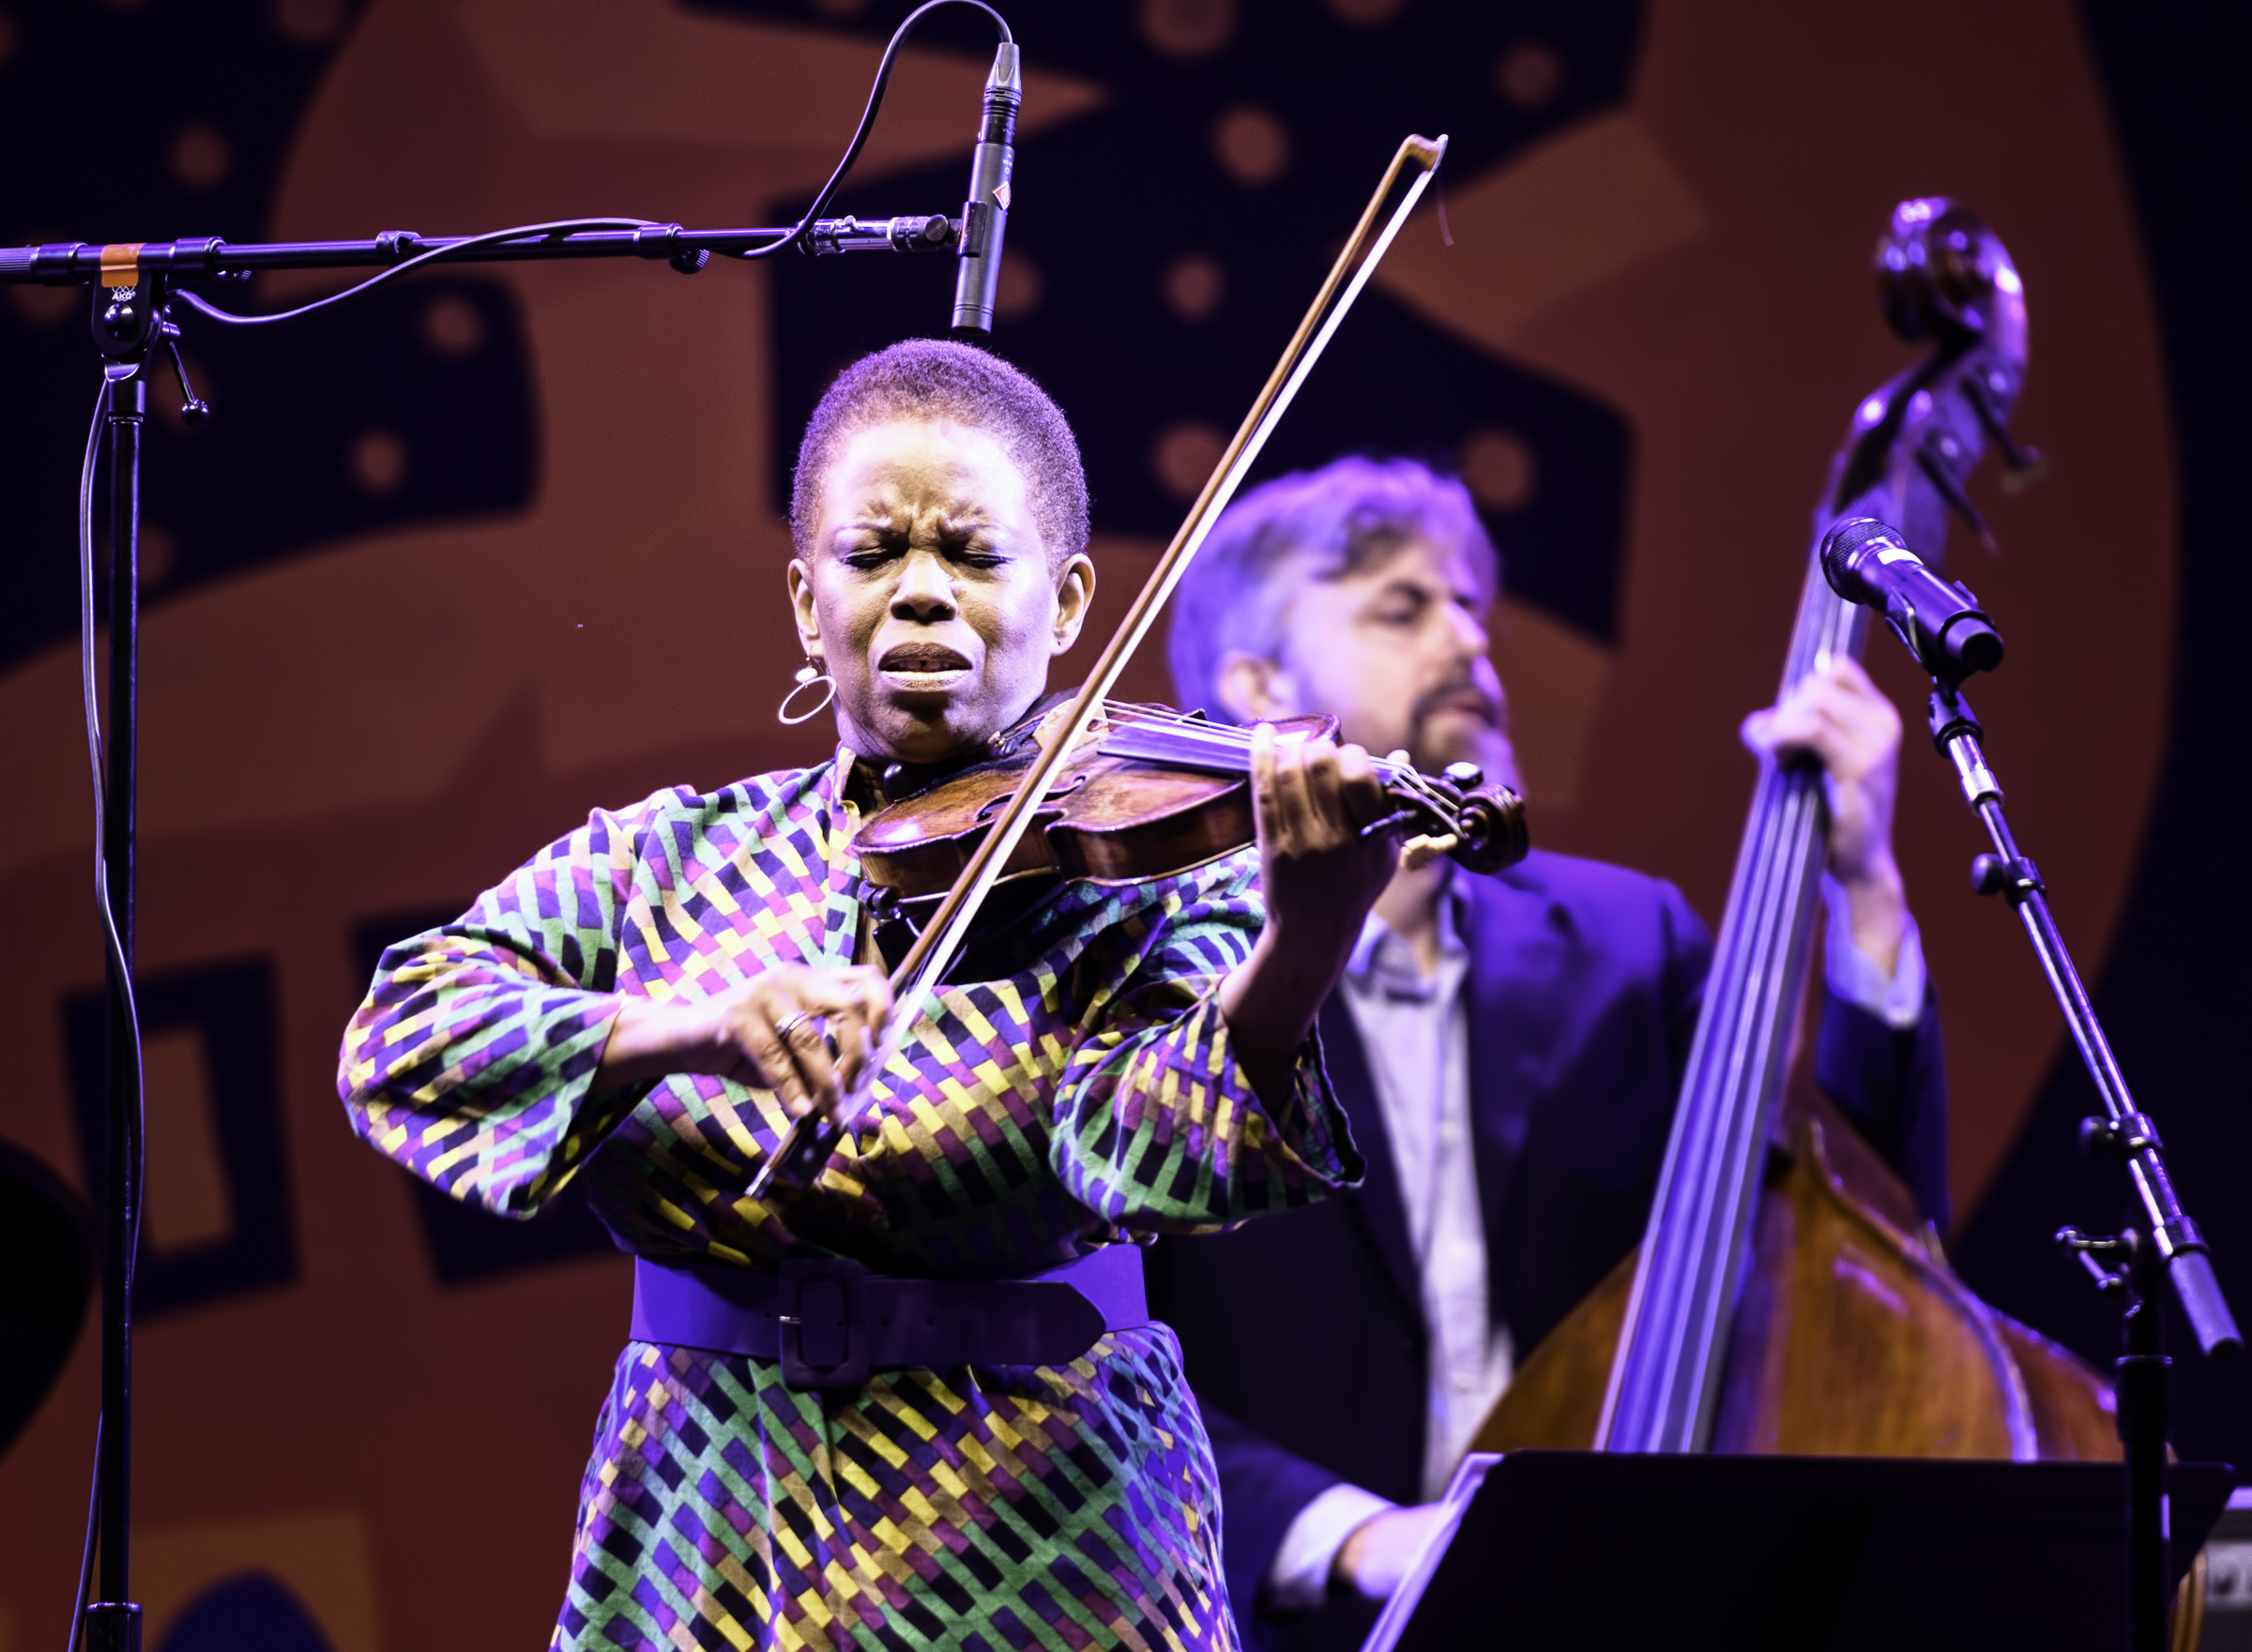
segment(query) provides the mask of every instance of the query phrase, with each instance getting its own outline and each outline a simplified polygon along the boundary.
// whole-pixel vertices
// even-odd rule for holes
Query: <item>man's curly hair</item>
[[[1053,567],[1084,551],[1088,536],[1088,493],[1077,443],[1060,409],[1032,379],[1012,365],[973,345],[914,338],[860,358],[836,376],[814,410],[800,442],[790,503],[790,527],[799,555],[811,555],[822,507],[821,490],[828,469],[852,435],[873,425],[893,420],[952,421],[986,432],[999,443],[1026,477],[1030,507]]]

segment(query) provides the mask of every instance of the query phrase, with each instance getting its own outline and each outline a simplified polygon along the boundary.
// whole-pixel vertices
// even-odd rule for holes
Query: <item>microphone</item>
[[[1854,518],[1834,525],[1823,539],[1818,556],[1831,589],[1845,601],[1878,609],[1927,672],[1952,686],[1973,673],[1992,671],[2001,663],[2005,645],[1966,586],[1942,580],[1908,547],[1896,530],[1874,518]]]
[[[996,289],[1012,195],[1014,128],[1022,98],[1019,49],[1012,41],[999,46],[984,89],[979,140],[973,151],[968,199],[965,206],[958,251],[959,263],[951,322],[953,335],[991,335]]]

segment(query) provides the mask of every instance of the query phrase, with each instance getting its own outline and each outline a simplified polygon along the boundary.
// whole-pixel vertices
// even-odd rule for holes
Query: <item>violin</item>
[[[1104,702],[1068,757],[998,876],[1003,881],[1047,875],[1110,885],[1174,875],[1240,849],[1255,841],[1249,775],[1252,732],[1159,705]],[[1018,793],[1038,754],[1059,734],[1062,707],[997,738],[996,758],[961,771],[870,816],[852,841],[866,878],[900,902],[943,895],[970,863],[997,815]],[[1363,837],[1395,829],[1408,835],[1410,856],[1447,855],[1475,872],[1499,871],[1525,857],[1529,845],[1523,803],[1514,790],[1487,782],[1476,765],[1456,762],[1438,776],[1426,776],[1402,761],[1371,759],[1394,811],[1362,828]],[[1301,716],[1271,724],[1281,741],[1334,736],[1335,719]]]

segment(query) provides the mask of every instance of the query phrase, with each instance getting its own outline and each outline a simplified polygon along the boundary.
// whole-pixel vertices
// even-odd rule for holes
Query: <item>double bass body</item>
[[[2074,1355],[1986,1306],[1955,1276],[1911,1195],[1831,1104],[1808,1090],[1788,1127],[1788,1146],[1773,1149],[1725,1362],[1727,1372],[1710,1449],[1774,1453],[2116,1461],[2120,1455],[2108,1383]],[[1595,1446],[1603,1396],[1619,1343],[1636,1258],[1630,1256],[1531,1353],[1477,1437],[1476,1451]]]

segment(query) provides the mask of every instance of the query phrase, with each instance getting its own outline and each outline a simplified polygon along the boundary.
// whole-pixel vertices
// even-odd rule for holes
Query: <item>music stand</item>
[[[1602,1652],[1664,1647],[1670,1652],[1849,1652],[1915,1645],[1922,1652],[1989,1652],[1997,1645],[2115,1649],[2125,1636],[2127,1582],[2120,1560],[2125,1492],[2119,1463],[1530,1451],[1468,1459],[1448,1493],[1459,1522],[1438,1535],[1379,1619],[1362,1652],[1432,1652],[1489,1644]],[[2202,1545],[2237,1479],[2228,1464],[2182,1463],[2168,1473],[2175,1585]]]

